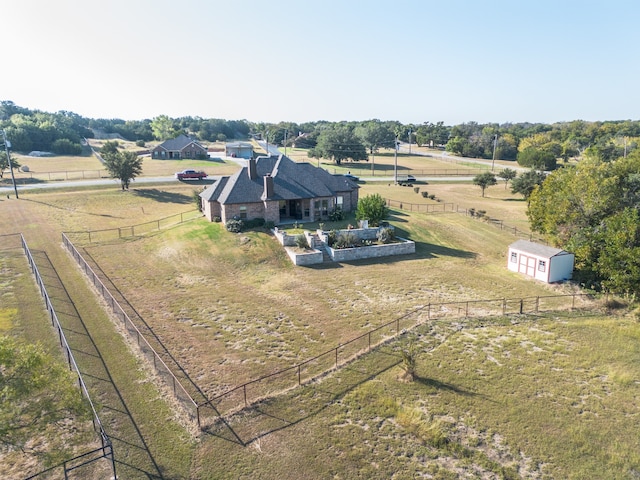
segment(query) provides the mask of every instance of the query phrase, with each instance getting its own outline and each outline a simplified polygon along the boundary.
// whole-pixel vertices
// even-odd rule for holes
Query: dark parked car
[[[343,175],[344,177],[349,179],[355,182],[357,182],[359,181],[359,177],[353,175],[349,173]]]

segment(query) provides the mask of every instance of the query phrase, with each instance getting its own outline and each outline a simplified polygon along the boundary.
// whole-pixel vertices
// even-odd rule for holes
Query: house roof
[[[186,135],[182,134],[177,137],[172,139],[167,140],[155,148],[163,148],[169,151],[180,151],[190,144],[195,143],[198,147],[205,149],[197,141]]]
[[[518,240],[509,246],[510,249],[514,249],[533,254],[542,257],[550,258],[559,255],[565,255],[570,253],[566,251],[561,249],[548,246],[525,240]]]
[[[224,146],[227,148],[236,148],[249,149],[253,149],[253,145],[251,143],[245,142],[235,142],[231,143],[228,143]]]
[[[332,197],[339,193],[350,192],[360,187],[355,183],[341,175],[333,175],[308,163],[296,163],[287,157],[281,156],[257,157],[256,162],[256,175],[254,179],[249,178],[248,166],[243,167],[236,173],[228,177],[223,177],[202,192],[200,196],[208,201],[217,201],[222,204],[254,203],[264,201],[264,177],[269,176],[273,177],[274,190],[270,200],[287,200],[324,197]]]

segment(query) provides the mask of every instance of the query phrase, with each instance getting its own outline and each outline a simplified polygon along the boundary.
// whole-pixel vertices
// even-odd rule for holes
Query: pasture
[[[121,390],[139,419],[138,426],[161,471],[169,478],[413,478],[417,475],[438,478],[627,478],[639,470],[636,406],[640,328],[634,317],[605,315],[595,303],[590,315],[549,314],[540,316],[434,322],[402,337],[319,382],[286,393],[228,419],[228,425],[190,442],[175,419],[162,429],[153,418],[172,418],[157,399],[134,394],[141,380],[122,379]],[[229,235],[220,225],[198,220],[143,237],[83,245],[91,256],[163,341],[193,379],[210,394],[306,359],[427,303],[490,298],[534,296],[574,291],[568,286],[544,286],[506,271],[506,246],[516,238],[485,222],[458,213],[424,214],[395,209],[390,220],[399,233],[418,242],[415,256],[314,268],[294,268],[271,236],[258,230]],[[177,183],[121,191],[115,188],[61,192],[28,192],[19,200],[0,200],[2,231],[21,231],[36,238],[39,249],[58,249],[60,231],[114,228],[140,223],[192,209],[193,186]],[[479,188],[468,184],[419,185],[444,201],[487,211],[487,215],[525,224],[525,202],[496,185],[481,199]],[[419,345],[418,382],[400,382],[400,350],[412,338]],[[364,183],[360,195],[375,193],[401,201],[428,202],[411,189],[380,183]],[[119,451],[144,463],[123,444]],[[248,446],[240,445],[229,432],[230,427]],[[130,470],[126,478],[144,478]]]

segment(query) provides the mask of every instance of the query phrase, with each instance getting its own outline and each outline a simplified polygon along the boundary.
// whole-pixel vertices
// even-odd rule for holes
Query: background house
[[[181,134],[181,135],[173,139],[168,140],[159,145],[152,150],[152,158],[157,159],[184,159],[207,158],[208,154],[207,149],[198,142],[187,135]]]
[[[227,143],[225,146],[225,154],[227,157],[242,158],[248,159],[253,157],[253,148],[252,144],[245,142],[235,142],[233,143]]]
[[[512,271],[521,273],[539,280],[549,283],[567,280],[571,278],[574,267],[574,255],[564,250],[559,249],[524,240],[518,240],[509,246],[508,257],[508,269]]]
[[[264,156],[247,160],[247,165],[233,175],[220,178],[200,194],[204,214],[212,222],[216,216],[224,222],[235,217],[248,220],[262,218],[275,224],[288,220],[317,221],[328,218],[329,213],[338,207],[347,212],[355,210],[358,200],[358,185],[341,175],[333,175],[308,163],[296,163],[287,157],[281,156]]]

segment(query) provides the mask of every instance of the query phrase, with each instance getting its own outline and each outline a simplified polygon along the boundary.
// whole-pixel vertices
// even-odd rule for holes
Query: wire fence
[[[37,284],[44,299],[46,308],[51,318],[52,326],[56,329],[61,346],[66,356],[69,367],[77,376],[80,389],[83,395],[87,400],[91,409],[94,430],[100,435],[101,447],[77,456],[51,468],[28,477],[29,479],[34,478],[62,469],[66,480],[71,472],[99,460],[105,459],[109,461],[112,478],[116,478],[115,460],[112,443],[104,428],[89,394],[88,390],[70,347],[46,289],[42,278],[24,237],[20,234],[21,244]],[[77,478],[87,478],[84,474]]]
[[[145,235],[157,231],[202,217],[202,213],[198,210],[188,211],[152,221],[134,225],[116,228],[88,231],[84,231],[64,232],[68,238],[72,238],[75,243],[87,243],[102,242]]]
[[[593,304],[595,297],[591,294],[569,294],[516,298],[504,298],[435,303],[429,303],[374,329],[354,338],[303,362],[234,387],[198,405],[199,428],[205,429],[213,425],[219,417],[229,415],[269,397],[277,395],[291,389],[308,383],[334,370],[346,365],[375,348],[406,332],[432,321],[447,319],[462,319],[531,314],[553,311],[574,310]]]

